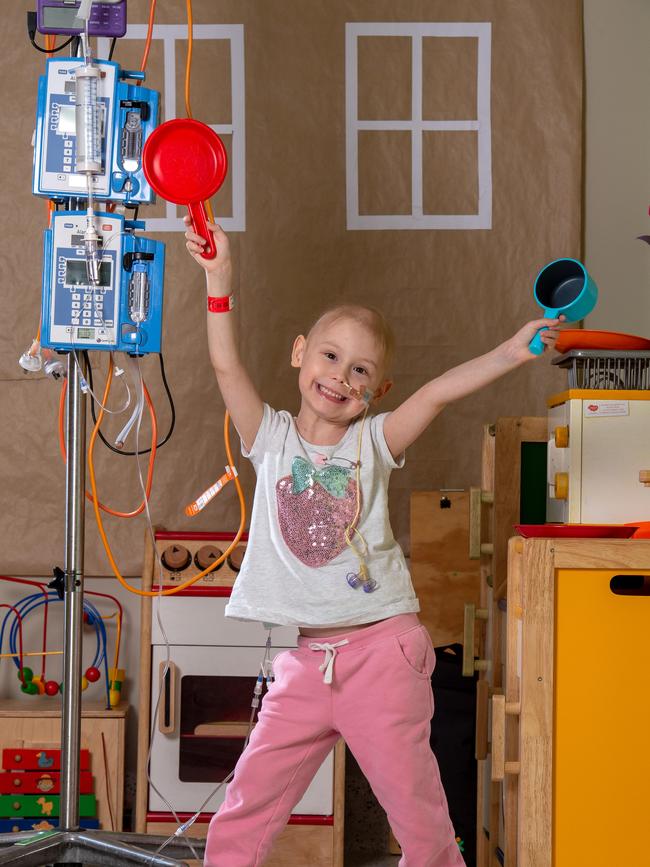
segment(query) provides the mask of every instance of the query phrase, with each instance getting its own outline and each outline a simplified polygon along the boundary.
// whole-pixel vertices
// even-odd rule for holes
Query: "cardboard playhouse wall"
[[[537,313],[531,286],[538,268],[555,257],[580,255],[582,143],[582,22],[580,0],[503,4],[493,0],[460,0],[451,7],[440,0],[302,2],[273,0],[264,3],[193,0],[195,26],[191,96],[193,115],[216,128],[228,149],[230,172],[212,204],[233,245],[241,350],[263,398],[274,406],[297,410],[296,375],[289,365],[290,345],[323,308],[346,299],[376,305],[390,317],[398,336],[393,388],[384,405],[388,410],[433,376],[471,356],[485,352]],[[4,327],[0,333],[0,439],[2,570],[46,575],[63,556],[65,475],[57,444],[58,385],[43,375],[24,375],[16,361],[36,333],[40,300],[42,230],[46,224],[45,204],[31,195],[31,147],[37,79],[44,63],[25,38],[24,4],[10,4],[4,15],[5,32],[12,34],[0,61],[15,109],[0,118],[3,171],[0,275]],[[221,441],[223,408],[206,351],[204,278],[185,251],[180,211],[160,203],[140,210],[150,235],[167,243],[163,353],[176,408],[176,432],[158,456],[151,509],[156,524],[179,530],[229,530],[237,525],[237,498],[224,493],[196,519],[185,518],[183,507],[222,474],[226,460]],[[557,387],[559,375],[546,361],[523,367],[502,382],[446,410],[409,453],[406,468],[394,476],[390,507],[397,537],[408,543],[408,499],[410,490],[468,486],[478,475],[482,424],[501,415],[543,414],[545,396]],[[161,91],[162,119],[183,115],[183,79],[187,46],[185,2],[158,4],[146,85]],[[138,476],[129,461],[98,451],[98,482],[102,498],[121,509],[140,501]],[[114,58],[124,68],[140,68],[149,3],[130,0],[128,36],[118,41]],[[124,574],[139,574],[142,561],[142,524],[106,522]],[[89,514],[85,566],[89,574],[111,573]],[[169,418],[155,356],[141,363],[165,431]],[[91,359],[100,382],[107,357],[95,354]],[[250,493],[254,475],[244,461],[240,474]]]

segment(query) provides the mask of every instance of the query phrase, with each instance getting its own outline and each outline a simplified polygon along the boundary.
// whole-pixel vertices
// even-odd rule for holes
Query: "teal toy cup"
[[[563,258],[552,261],[542,268],[536,278],[534,285],[534,296],[536,301],[543,309],[545,318],[558,318],[563,315],[566,322],[574,322],[582,319],[590,313],[596,305],[598,294],[597,286],[580,261],[568,258]],[[534,355],[541,355],[545,346],[541,340],[541,331],[547,329],[541,328],[527,347]]]

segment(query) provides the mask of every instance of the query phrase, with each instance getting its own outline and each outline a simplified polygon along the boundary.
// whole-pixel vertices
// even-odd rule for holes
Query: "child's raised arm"
[[[512,337],[489,352],[451,369],[422,387],[388,416],[383,427],[387,445],[395,458],[415,441],[447,404],[464,397],[482,388],[524,363],[538,357],[529,351],[528,345],[539,329],[544,327],[548,330],[541,331],[541,339],[546,346],[553,346],[558,336],[559,319],[539,319],[527,323]]]
[[[211,312],[208,305],[207,320],[207,330],[210,359],[215,372],[220,390],[233,422],[246,448],[251,449],[263,417],[263,403],[241,361],[234,329],[233,314],[227,303],[212,302],[213,308],[226,307],[223,312]],[[206,224],[212,233],[218,255],[212,259],[205,259],[200,254],[206,241],[192,230],[190,220],[186,217],[186,247],[197,263],[205,270],[208,299],[227,299],[232,293],[232,266],[228,238],[220,227],[211,223]]]

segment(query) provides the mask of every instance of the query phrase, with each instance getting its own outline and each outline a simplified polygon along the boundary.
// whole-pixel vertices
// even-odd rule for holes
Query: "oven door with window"
[[[166,646],[152,646],[152,692],[151,699],[153,737],[151,747],[149,801],[149,811],[195,812],[201,808],[207,813],[216,812],[225,799],[225,785],[205,805],[203,801],[234,768],[244,745],[250,717],[253,690],[264,652],[261,647],[237,646],[177,645],[171,644],[168,671]],[[293,811],[294,815],[331,815],[333,811],[333,751],[326,758],[300,802]],[[273,648],[273,657],[286,648]]]

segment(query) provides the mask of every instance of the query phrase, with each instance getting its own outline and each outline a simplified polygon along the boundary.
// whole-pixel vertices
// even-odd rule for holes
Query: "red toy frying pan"
[[[143,150],[143,168],[146,179],[154,191],[164,199],[175,204],[187,205],[195,232],[207,240],[202,256],[207,259],[215,258],[216,251],[212,235],[208,230],[204,201],[213,196],[223,183],[227,170],[227,158],[225,148],[219,136],[207,125],[194,119],[173,119],[160,125],[149,135]]]

